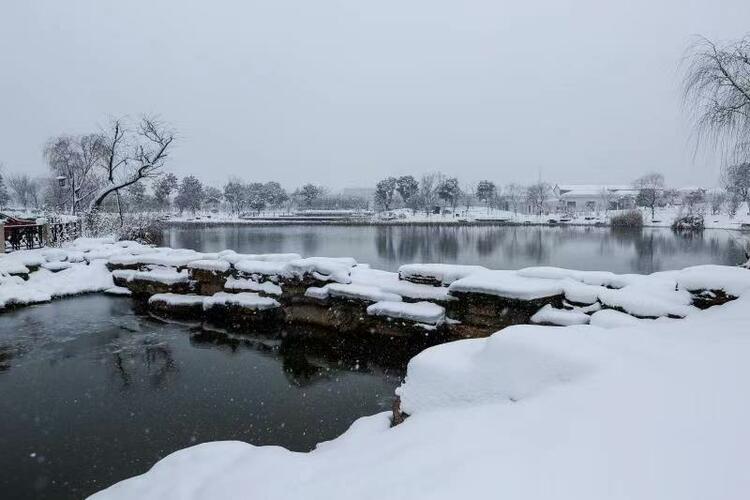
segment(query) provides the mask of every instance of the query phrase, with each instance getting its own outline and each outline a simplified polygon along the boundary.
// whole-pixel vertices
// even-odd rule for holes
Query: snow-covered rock
[[[381,301],[367,307],[367,313],[370,315],[402,319],[424,324],[437,325],[443,322],[445,318],[445,309],[437,304],[426,302],[409,303],[397,301]]]
[[[383,301],[400,302],[402,299],[399,295],[386,292],[377,287],[363,285],[332,283],[325,286],[330,297],[336,297],[376,302]]]
[[[246,279],[230,277],[225,281],[224,289],[228,291],[243,291],[262,292],[267,294],[280,296],[282,293],[282,289],[279,285],[269,281],[260,282],[250,279]]]
[[[536,313],[531,318],[531,322],[539,324],[547,324],[563,326],[567,326],[585,324],[589,323],[590,317],[586,314],[578,310],[557,309],[548,304],[544,306]]]
[[[450,292],[476,293],[496,296],[510,299],[531,300],[545,298],[563,294],[564,290],[563,282],[559,280],[532,278],[521,276],[513,271],[481,271],[455,281],[449,287]]]
[[[290,273],[290,267],[288,263],[284,261],[272,261],[250,260],[242,260],[235,263],[235,269],[240,272],[249,275],[280,276],[288,276]]]
[[[231,265],[227,260],[211,259],[200,259],[188,263],[186,267],[189,269],[196,270],[209,271],[219,273],[226,273],[231,269]]]
[[[254,310],[260,310],[276,308],[281,305],[275,300],[268,297],[263,297],[255,293],[248,292],[234,293],[218,292],[212,296],[203,298],[202,302],[204,310],[208,310],[218,306],[237,306],[245,309]]]

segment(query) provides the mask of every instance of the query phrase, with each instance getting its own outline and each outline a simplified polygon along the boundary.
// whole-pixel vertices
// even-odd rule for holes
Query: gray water
[[[517,269],[528,266],[547,265],[584,270],[607,270],[619,273],[646,273],[708,263],[735,265],[746,261],[741,234],[722,230],[707,230],[702,233],[677,234],[666,228],[647,228],[632,230],[617,230],[593,227],[503,226],[357,226],[311,225],[271,226],[224,225],[220,226],[186,226],[169,228],[165,233],[164,245],[209,252],[230,249],[246,253],[295,252],[308,256],[349,256],[380,269],[395,270],[404,263],[429,262],[476,264],[496,269]]]
[[[234,337],[177,324],[166,324],[135,313],[129,298],[88,295],[0,314],[0,499],[78,499],[126,478],[146,472],[155,462],[173,451],[206,441],[239,440],[258,445],[274,444],[301,451],[311,450],[316,443],[337,437],[357,418],[389,409],[402,373],[401,368],[381,368],[360,351],[339,345],[334,350],[321,348],[313,339],[291,334],[279,341],[266,337]]]

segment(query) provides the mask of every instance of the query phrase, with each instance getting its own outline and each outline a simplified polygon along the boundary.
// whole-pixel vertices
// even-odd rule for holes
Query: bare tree
[[[107,182],[104,188],[99,191],[91,204],[92,209],[99,208],[108,196],[132,185],[143,179],[156,177],[160,174],[169,153],[169,149],[174,140],[174,135],[159,121],[150,117],[143,117],[134,132],[129,132],[119,119],[112,122],[109,133],[105,139],[105,150],[102,164],[105,172]]]
[[[528,202],[535,210],[538,215],[542,215],[546,207],[546,204],[550,196],[551,188],[549,184],[544,182],[537,182],[527,188],[526,194],[526,198]]]
[[[11,191],[13,199],[25,209],[28,209],[29,195],[29,185],[31,184],[31,180],[28,174],[12,174],[7,177],[7,184]]]
[[[733,199],[738,201],[739,203],[746,202],[748,206],[748,210],[750,210],[750,162],[746,162],[738,164],[726,166],[722,169],[721,177],[721,181],[725,189],[731,195]]]
[[[505,197],[508,201],[514,212],[517,215],[520,204],[523,199],[525,193],[525,189],[519,184],[512,183],[507,185],[504,189],[503,193]]]
[[[482,180],[477,184],[476,191],[476,197],[481,201],[485,203],[488,214],[490,204],[496,197],[497,193],[495,184],[491,181],[487,180]]]
[[[712,215],[717,215],[721,213],[722,209],[726,202],[727,198],[726,192],[722,190],[713,190],[709,195],[709,199],[711,210]]]
[[[614,196],[611,190],[604,186],[599,192],[599,199],[605,213],[607,213],[613,200]]]
[[[684,100],[691,109],[695,121],[699,139],[707,139],[737,160],[744,160],[750,152],[750,36],[721,46],[704,37],[698,37],[688,50],[686,56],[686,70],[684,80]]]
[[[80,212],[83,206],[91,200],[102,185],[102,180],[98,175],[97,168],[101,163],[105,148],[104,137],[98,134],[90,134],[81,136],[59,136],[50,140],[45,147],[44,154],[61,189],[61,194],[67,199],[64,203],[73,214]]]
[[[425,210],[425,215],[429,215],[437,203],[437,185],[441,182],[442,176],[440,173],[431,173],[422,175],[419,185],[419,191],[418,195],[419,199],[419,205]]]
[[[650,208],[652,221],[655,213],[655,208],[660,200],[664,190],[664,178],[662,174],[656,173],[651,173],[638,178],[633,184],[635,188],[639,190],[636,199],[636,205]]]

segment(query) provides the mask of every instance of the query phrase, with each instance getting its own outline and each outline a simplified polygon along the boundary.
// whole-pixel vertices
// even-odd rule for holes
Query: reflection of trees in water
[[[401,376],[409,359],[428,346],[437,343],[439,339],[419,339],[393,338],[376,335],[339,335],[335,331],[312,327],[290,327],[281,334],[281,340],[271,340],[260,332],[260,337],[249,337],[216,331],[201,331],[191,335],[191,344],[197,347],[226,350],[228,354],[235,354],[244,349],[275,357],[280,357],[285,375],[291,384],[298,386],[308,386],[328,379],[343,371],[368,372],[376,371],[383,372],[387,375]]]
[[[123,389],[130,387],[135,379],[148,381],[149,385],[154,388],[163,388],[168,384],[171,377],[180,370],[173,358],[169,344],[156,342],[147,338],[120,346],[110,354],[110,358],[114,372],[121,382]],[[138,374],[142,369],[146,374]]]
[[[8,345],[9,344],[0,345],[0,373],[10,370],[12,365],[11,360],[17,355],[18,349],[16,346]]]
[[[666,257],[684,258],[694,261],[704,255],[706,261],[734,264],[742,262],[744,256],[741,245],[720,232],[675,234],[665,229],[616,229],[581,226],[548,227],[540,226],[385,226],[376,228],[375,243],[378,256],[393,263],[424,262],[441,262],[480,263],[488,267],[505,268],[527,265],[547,265],[556,260],[555,256],[564,249],[573,250],[575,255],[576,245],[581,245],[580,257],[582,269],[590,267],[587,257],[592,251],[606,263],[608,258],[612,259],[613,267],[621,268],[624,260],[634,272],[649,273],[663,268]]]

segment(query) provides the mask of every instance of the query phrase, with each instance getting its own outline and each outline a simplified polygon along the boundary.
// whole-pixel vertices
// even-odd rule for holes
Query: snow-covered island
[[[125,241],[80,239],[61,249],[21,251],[0,258],[0,310],[82,293],[105,292],[132,296],[159,316],[187,315],[207,322],[232,316],[229,326],[242,327],[257,321],[332,321],[323,310],[355,311],[360,315],[338,326],[352,331],[384,327],[383,334],[446,335],[452,341],[429,348],[410,360],[407,376],[398,391],[397,426],[390,411],[360,419],[345,434],[305,454],[239,442],[203,443],[167,456],[145,474],[116,484],[91,497],[100,499],[365,498],[537,498],[740,499],[750,490],[750,479],[744,470],[750,444],[750,404],[745,386],[749,379],[750,270],[742,267],[702,266],[643,275],[533,267],[514,271],[434,264],[405,265],[396,273],[377,270],[348,258],[302,257],[295,254],[239,254],[230,250],[214,253],[152,247]]]

